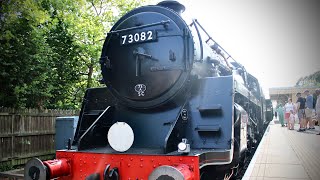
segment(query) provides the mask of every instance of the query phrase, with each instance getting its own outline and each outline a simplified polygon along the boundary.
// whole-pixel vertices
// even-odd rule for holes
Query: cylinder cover
[[[189,180],[193,179],[193,174],[190,170],[188,166],[183,164],[180,164],[180,165],[176,167],[165,165],[158,167],[151,173],[148,179],[151,180]]]

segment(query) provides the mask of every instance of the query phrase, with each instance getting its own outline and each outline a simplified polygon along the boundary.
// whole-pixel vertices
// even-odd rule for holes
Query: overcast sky
[[[243,65],[252,74],[258,78],[265,90],[272,87],[287,87],[294,86],[298,79],[303,76],[309,75],[320,70],[320,3],[315,0],[182,0],[187,9],[186,12],[199,20],[199,21],[215,40],[235,59]]]

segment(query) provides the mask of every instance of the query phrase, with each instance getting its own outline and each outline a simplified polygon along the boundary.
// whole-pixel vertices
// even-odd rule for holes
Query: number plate
[[[124,45],[143,42],[149,41],[153,41],[157,39],[156,35],[156,31],[152,30],[147,30],[149,31],[143,31],[131,33],[125,34],[120,35],[120,45]]]

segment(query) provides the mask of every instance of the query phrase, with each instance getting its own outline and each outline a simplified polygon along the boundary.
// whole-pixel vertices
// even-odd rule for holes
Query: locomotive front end
[[[227,179],[240,174],[241,168],[247,160],[245,155],[252,152],[263,132],[263,100],[258,87],[258,81],[252,76],[223,49],[212,38],[195,19],[189,22],[180,16],[185,7],[176,1],[167,0],[153,6],[145,6],[134,9],[126,14],[117,21],[108,34],[103,45],[100,61],[102,74],[105,87],[87,89],[84,97],[77,127],[73,141],[68,144],[68,149],[56,151],[56,160],[44,161],[33,159],[28,162],[25,169],[25,179],[30,180],[39,180],[56,178],[66,180],[189,180]]]
[[[169,179],[184,180],[199,179],[199,156],[179,156],[182,154],[166,155],[163,151],[165,145],[160,145],[166,141],[172,130],[173,126],[158,127],[167,120],[162,117],[152,118],[154,122],[148,121],[158,128],[142,122],[154,116],[146,117],[134,115],[121,116],[127,114],[119,111],[121,115],[111,112],[113,108],[107,108],[102,112],[98,112],[96,117],[90,117],[99,104],[91,104],[90,99],[98,99],[105,95],[98,98],[84,97],[89,103],[83,106],[81,113],[85,114],[80,119],[74,141],[75,149],[61,150],[57,151],[55,160],[44,161],[34,158],[27,163],[25,171],[25,179],[51,179],[56,178],[70,180],[86,179],[94,180],[125,179],[153,180]],[[120,103],[122,108],[127,107],[138,110],[155,108],[172,101],[181,94],[190,77],[194,54],[194,45],[191,33],[187,25],[179,14],[185,9],[183,5],[175,1],[164,1],[155,6],[144,6],[133,10],[118,20],[107,35],[103,47],[100,62],[104,82],[115,99]],[[161,113],[167,118],[171,116],[175,119],[181,108],[177,107],[172,110],[171,114]],[[101,147],[101,144],[94,142],[102,142],[107,146]],[[151,139],[162,139],[158,142]],[[147,136],[152,140],[146,140]],[[146,129],[155,129],[150,131]]]

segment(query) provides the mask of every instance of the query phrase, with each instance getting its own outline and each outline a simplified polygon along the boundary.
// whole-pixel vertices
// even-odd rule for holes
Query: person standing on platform
[[[290,115],[288,123],[288,129],[290,130],[294,130],[295,116],[295,112],[292,110],[290,110]]]
[[[301,93],[299,92],[296,94],[297,98],[298,98],[296,103],[297,107],[296,106],[298,115],[300,127],[298,131],[301,132],[301,131],[305,131],[306,127],[305,129],[305,100],[306,102],[305,98],[301,97]]]
[[[315,110],[316,108],[316,119],[318,122],[319,127],[320,125],[320,89],[318,89],[315,91],[316,97],[317,95],[316,105]],[[320,131],[319,133],[316,135],[320,135]]]
[[[281,104],[277,105],[276,111],[279,117],[279,121],[280,121],[282,127],[286,126],[284,124],[284,113],[282,104],[280,103]]]
[[[315,129],[314,126],[313,122],[312,121],[313,105],[313,97],[309,92],[309,90],[305,90],[305,92],[304,92],[306,96],[306,107],[305,111],[306,119],[305,127],[307,128],[307,124],[309,123],[309,128],[307,129]]]
[[[288,101],[285,105],[285,120],[287,124],[289,123],[290,113],[291,109],[295,114],[295,107],[293,103],[292,104],[292,99],[290,98],[288,98]]]

